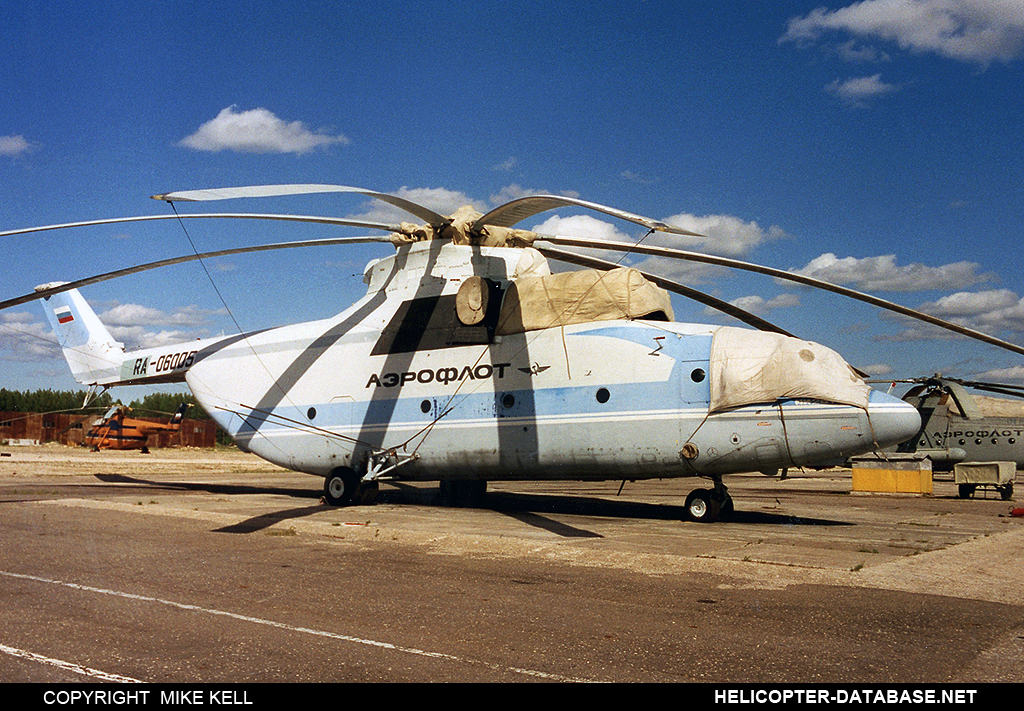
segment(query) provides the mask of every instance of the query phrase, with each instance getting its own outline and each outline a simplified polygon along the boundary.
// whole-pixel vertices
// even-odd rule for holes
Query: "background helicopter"
[[[663,247],[535,234],[512,226],[537,213],[563,206],[584,207],[661,232],[692,235],[686,230],[617,209],[560,196],[533,196],[514,200],[483,215],[465,209],[447,217],[397,196],[344,186],[299,185],[189,191],[153,196],[171,203],[318,192],[358,193],[380,199],[425,220],[426,224],[384,224],[324,217],[222,213],[121,218],[7,231],[0,236],[112,222],[212,217],[284,220],[372,228],[391,234],[253,246],[159,261],[72,282],[39,286],[35,293],[0,302],[0,309],[41,298],[77,380],[94,387],[185,380],[202,405],[242,448],[284,466],[324,477],[325,499],[334,505],[371,500],[381,478],[431,479],[470,491],[483,491],[489,479],[636,479],[699,475],[712,480],[715,488],[692,491],[686,505],[692,519],[708,521],[733,508],[722,477],[729,473],[799,466],[829,466],[856,454],[894,445],[918,432],[921,421],[915,408],[871,388],[834,351],[793,337],[759,317],[673,281],[559,247],[568,246],[647,254],[744,269],[838,293],[1023,354],[1023,348],[872,296],[810,278],[736,260]],[[331,319],[129,353],[116,343],[76,289],[81,286],[165,265],[229,253],[384,240],[396,244],[396,254],[366,266],[367,296]],[[723,311],[760,330],[674,323],[667,297],[661,286]],[[546,257],[594,269],[552,276]]]
[[[120,404],[111,407],[102,417],[95,421],[85,434],[84,443],[95,451],[106,449],[127,450],[139,449],[143,453],[149,453],[149,436],[164,432],[176,432],[180,429],[184,415],[190,405],[182,403],[166,424],[128,416],[126,415],[132,409]]]
[[[891,381],[913,385],[902,398],[920,412],[922,423],[919,433],[897,447],[897,451],[926,454],[936,471],[949,471],[959,462],[987,462],[1012,461],[1018,469],[1024,467],[1024,399],[1024,386],[964,380],[936,375],[929,377]],[[1012,483],[999,489],[1005,500],[1011,497],[1013,489]],[[971,390],[1009,396],[1019,400],[973,394]]]

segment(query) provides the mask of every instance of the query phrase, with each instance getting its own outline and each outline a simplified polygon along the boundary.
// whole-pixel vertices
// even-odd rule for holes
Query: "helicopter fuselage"
[[[1018,469],[1024,468],[1024,418],[1006,415],[1001,416],[983,413],[972,395],[955,382],[945,381],[937,377],[930,381],[930,390],[918,388],[904,396],[907,402],[917,408],[921,415],[922,425],[919,434],[899,446],[898,451],[926,454],[932,462],[933,469],[941,471],[952,470],[955,464],[962,462],[981,462],[1010,461],[1015,463]]]
[[[383,479],[437,480],[455,499],[481,491],[493,480],[627,480],[695,476],[713,479],[715,489],[695,489],[687,498],[686,509],[693,520],[710,521],[733,510],[722,476],[755,470],[770,474],[792,466],[824,467],[904,441],[921,430],[918,410],[896,398],[871,388],[837,353],[821,345],[776,332],[674,321],[669,295],[632,268],[552,273],[542,253],[530,247],[484,246],[437,238],[398,246],[396,253],[366,266],[366,296],[334,317],[270,329],[129,352],[112,336],[77,290],[43,284],[45,309],[76,380],[93,387],[186,381],[200,405],[246,450],[283,467],[324,477],[324,499],[331,504],[368,503]]]
[[[638,320],[606,320],[500,335],[458,322],[454,298],[462,280],[483,272],[503,285],[513,278],[522,250],[439,245],[435,242],[403,247],[397,255],[370,265],[368,295],[336,317],[236,337],[201,348],[184,374],[196,398],[241,447],[288,468],[324,476],[338,468],[423,480],[638,479],[773,470],[791,466],[828,466],[917,430],[917,412],[898,400],[873,390],[867,407],[787,398],[710,413],[711,346],[717,326]]]

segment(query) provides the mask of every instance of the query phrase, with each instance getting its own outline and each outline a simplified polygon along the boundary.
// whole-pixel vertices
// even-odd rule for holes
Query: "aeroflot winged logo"
[[[530,367],[526,368],[518,368],[518,370],[524,373],[532,375],[537,375],[541,373],[550,368],[550,366],[542,366],[535,362]]]
[[[59,324],[65,324],[73,321],[74,317],[69,307],[67,305],[53,310]]]

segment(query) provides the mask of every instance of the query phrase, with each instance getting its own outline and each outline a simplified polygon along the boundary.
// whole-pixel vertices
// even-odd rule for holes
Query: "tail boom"
[[[198,352],[203,348],[217,342],[223,338],[207,339],[134,351],[126,351],[123,343],[116,341],[78,290],[74,289],[42,298],[44,310],[73,375],[77,382],[90,386],[110,386],[150,383],[184,382],[186,372],[195,361]],[[47,284],[36,287],[37,292],[57,284]]]

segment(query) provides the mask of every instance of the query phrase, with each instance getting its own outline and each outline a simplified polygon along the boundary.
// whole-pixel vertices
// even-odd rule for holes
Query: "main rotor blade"
[[[59,229],[97,225],[160,220],[215,218],[288,221],[357,227],[369,229],[379,229],[390,232],[401,232],[401,226],[328,217],[292,215],[241,213],[207,213],[205,214],[186,214],[139,216],[103,219],[8,230],[0,232],[0,237]]]
[[[957,383],[963,386],[983,391],[1002,394],[1020,398],[1024,398],[1024,386],[1009,384],[994,383],[962,380],[957,378],[947,378],[938,378],[939,381],[946,380]]]
[[[355,193],[374,198],[395,206],[433,225],[449,224],[450,219],[416,203],[390,194],[349,186],[313,184],[248,186],[210,189],[189,190],[166,193],[152,196],[153,199],[170,202],[183,201],[203,201],[245,198],[253,198],[322,193]]]
[[[882,379],[867,381],[874,383],[897,383],[914,384],[922,388],[939,388],[948,389],[951,382],[969,388],[987,392],[993,392],[1019,398],[1024,398],[1024,386],[1019,385],[971,381],[948,376],[936,375],[932,376],[904,379],[894,379],[886,380]]]
[[[675,281],[650,273],[638,270],[645,278],[663,288],[676,293],[722,312],[736,319],[759,330],[793,336],[789,332],[747,311],[721,300]],[[616,263],[547,246],[543,245],[536,248],[546,256],[580,266],[605,270],[613,269],[622,265]]]
[[[991,392],[1018,398],[1024,398],[1024,392],[1014,386],[1003,386],[992,384],[987,384],[964,382],[964,386],[986,392]]]
[[[1024,347],[989,335],[874,296],[809,277],[738,260],[670,248],[604,240],[554,236],[546,236],[542,239],[553,244],[646,254],[717,265],[762,274],[832,292],[888,310],[1024,356]]]
[[[651,230],[688,236],[704,236],[682,228],[614,208],[563,196],[542,195],[524,197],[511,201],[492,210],[475,221],[472,228],[474,233],[487,225],[510,227],[533,215],[553,209],[569,206],[583,207],[644,226]]]
[[[375,242],[391,244],[386,236],[372,236],[333,238],[287,242],[228,249],[188,255],[161,260],[118,270],[70,282],[50,286],[28,294],[0,302],[0,310],[19,305],[31,301],[48,297],[54,294],[140,272],[197,260],[245,253],[304,247]]]

